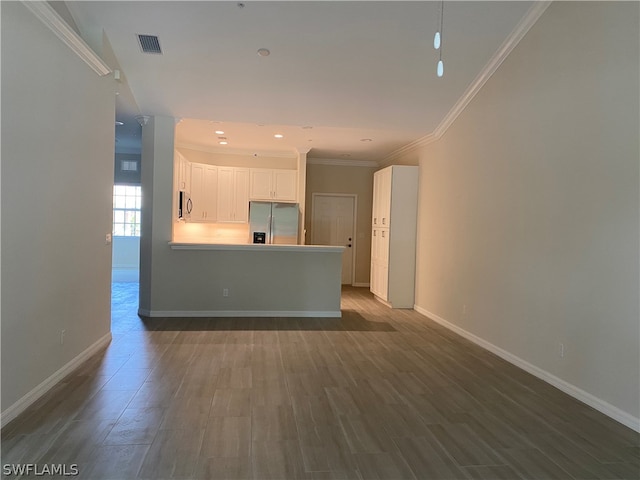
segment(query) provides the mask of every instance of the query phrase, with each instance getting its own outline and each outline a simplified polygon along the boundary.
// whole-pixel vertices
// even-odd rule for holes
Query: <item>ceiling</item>
[[[437,51],[433,49],[433,37],[440,20],[440,2],[362,1],[205,2],[129,1],[123,2],[71,1],[66,4],[81,35],[113,67],[122,72],[116,104],[117,119],[125,124],[116,127],[117,149],[140,148],[140,128],[133,118],[137,115],[163,115],[184,119],[177,127],[177,144],[197,145],[212,150],[288,153],[309,150],[308,157],[379,162],[391,153],[434,132],[521,21],[534,2],[444,2],[442,53],[446,71],[442,79],[436,76]],[[158,35],[163,54],[142,54],[136,34]],[[270,50],[269,56],[257,55],[261,47]],[[222,135],[229,144],[220,146]],[[280,140],[272,136],[277,133],[284,135]]]

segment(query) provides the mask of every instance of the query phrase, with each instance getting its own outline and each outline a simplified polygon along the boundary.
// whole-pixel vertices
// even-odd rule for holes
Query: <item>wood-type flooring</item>
[[[20,477],[7,474],[6,466],[26,464],[77,466],[77,477],[25,475],[19,478],[148,479],[480,479],[640,479],[640,435],[411,310],[392,310],[374,300],[366,288],[344,288],[342,319],[244,318],[181,319],[140,319],[137,315],[137,284],[114,284],[112,342],[2,430],[3,479]]]

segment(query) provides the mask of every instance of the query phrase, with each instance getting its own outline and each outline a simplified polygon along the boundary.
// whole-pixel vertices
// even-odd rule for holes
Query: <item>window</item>
[[[118,185],[114,185],[113,206],[113,236],[140,236],[141,202],[141,186]]]
[[[121,169],[122,171],[126,171],[137,172],[138,168],[138,163],[135,161],[130,161],[125,160],[121,161]]]

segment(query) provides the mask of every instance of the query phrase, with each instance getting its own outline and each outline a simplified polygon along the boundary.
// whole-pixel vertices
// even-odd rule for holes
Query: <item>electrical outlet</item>
[[[66,333],[66,329],[65,331],[64,329],[60,331],[60,344],[63,345],[64,343],[64,338]]]
[[[228,297],[229,295],[229,290],[228,288],[224,288],[222,292],[223,297]]]
[[[105,244],[108,245],[112,243],[112,235],[111,233],[107,233],[105,236]]]

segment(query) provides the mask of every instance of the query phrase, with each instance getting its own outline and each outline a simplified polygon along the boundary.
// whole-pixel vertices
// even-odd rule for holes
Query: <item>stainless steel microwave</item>
[[[191,215],[192,207],[192,201],[188,192],[184,191],[180,191],[179,194],[178,215],[178,219],[189,220]]]

